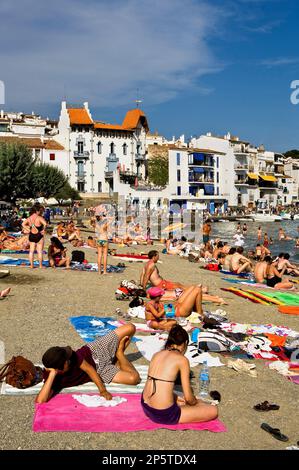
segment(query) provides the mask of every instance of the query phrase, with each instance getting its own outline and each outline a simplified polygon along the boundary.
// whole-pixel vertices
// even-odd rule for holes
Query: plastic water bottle
[[[203,398],[207,397],[209,393],[209,385],[210,381],[209,370],[207,363],[207,361],[204,361],[202,367],[199,377],[199,396]]]

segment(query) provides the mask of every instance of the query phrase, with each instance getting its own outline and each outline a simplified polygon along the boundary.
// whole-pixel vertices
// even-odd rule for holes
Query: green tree
[[[65,174],[59,169],[48,164],[43,163],[41,164],[36,164],[33,170],[32,177],[32,187],[35,197],[43,197],[47,198],[54,197],[57,192],[63,188],[67,181]]]
[[[17,143],[0,143],[0,195],[1,199],[12,202],[14,202],[19,198],[36,197],[32,192],[32,188],[31,184],[35,161],[32,155],[32,151],[25,145]]]
[[[161,156],[157,156],[152,158],[148,161],[148,178],[150,182],[156,185],[160,186],[164,186],[168,183],[169,177],[168,159]]]
[[[62,201],[65,200],[71,199],[72,201],[76,200],[80,200],[81,198],[78,191],[71,186],[68,181],[65,184],[54,196],[61,205],[62,203]]]
[[[299,159],[299,150],[295,149],[291,150],[290,150],[284,153],[284,156],[287,157],[291,157],[295,159]]]

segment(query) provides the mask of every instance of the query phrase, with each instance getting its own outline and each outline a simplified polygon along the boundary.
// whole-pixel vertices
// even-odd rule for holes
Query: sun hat
[[[60,347],[56,346],[48,349],[44,354],[42,358],[43,365],[47,368],[51,368],[58,369],[62,370],[65,362],[72,357],[72,350],[70,346],[64,347]]]
[[[162,289],[158,287],[152,287],[148,289],[147,292],[150,296],[150,297],[154,298],[156,297],[163,296],[165,294],[165,290]]]

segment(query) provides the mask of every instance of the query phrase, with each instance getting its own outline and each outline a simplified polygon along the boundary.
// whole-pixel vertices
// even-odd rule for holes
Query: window
[[[79,141],[77,145],[78,145],[78,154],[83,154],[83,149],[84,145],[83,141]]]
[[[217,171],[217,183],[219,183],[219,173]]]
[[[181,195],[181,186],[178,186],[177,189],[177,195]]]
[[[127,145],[125,142],[123,145],[123,155],[127,155]]]
[[[216,165],[218,169],[219,167],[219,157],[217,157],[216,160]]]
[[[180,166],[180,153],[178,153],[176,154],[177,162],[177,166]]]
[[[98,149],[98,154],[102,154],[102,143],[99,141],[97,145]]]
[[[177,181],[180,182],[181,180],[181,170],[177,170]]]
[[[78,172],[78,176],[82,177],[83,175],[84,177],[84,163],[83,161],[79,161],[77,165]]]
[[[141,148],[141,144],[137,144],[137,155],[140,155]]]
[[[219,197],[219,187],[217,187],[217,194]]]
[[[54,161],[55,159],[55,154],[54,153],[50,153],[50,161]]]
[[[102,191],[102,182],[98,182],[98,192],[101,193]]]
[[[110,154],[114,154],[115,144],[112,142],[110,145]]]
[[[77,185],[77,190],[80,192],[84,192],[85,190],[85,183],[83,182],[78,182]]]

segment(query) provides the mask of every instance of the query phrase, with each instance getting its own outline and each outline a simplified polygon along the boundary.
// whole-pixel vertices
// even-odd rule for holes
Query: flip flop
[[[256,411],[265,411],[278,410],[280,408],[279,405],[274,404],[270,404],[268,401],[264,401],[263,403],[258,404],[253,407]]]
[[[273,428],[269,425],[266,423],[262,423],[261,426],[262,429],[269,433],[275,438],[278,440],[285,442],[289,441],[289,438],[281,433],[279,429],[277,428]]]

